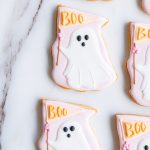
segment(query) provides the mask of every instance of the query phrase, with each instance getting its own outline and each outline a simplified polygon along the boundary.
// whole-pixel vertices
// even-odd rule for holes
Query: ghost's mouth
[[[85,47],[85,42],[83,42],[81,43],[82,47]]]
[[[149,150],[149,146],[147,145],[145,145],[144,148],[144,150]]]

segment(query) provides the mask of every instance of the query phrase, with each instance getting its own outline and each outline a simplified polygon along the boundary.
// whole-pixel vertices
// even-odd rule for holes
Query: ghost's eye
[[[74,125],[73,127],[72,125],[70,128],[70,131],[74,131],[75,129]]]
[[[89,38],[88,34],[87,36],[86,34],[84,38],[86,39],[84,40],[86,40],[90,39]]]
[[[145,145],[144,148],[144,150],[149,150],[149,146],[147,145]]]
[[[64,132],[67,132],[68,130],[67,126],[66,128],[65,126],[63,129]]]
[[[78,42],[79,41],[81,41],[81,36],[79,34],[77,37]]]

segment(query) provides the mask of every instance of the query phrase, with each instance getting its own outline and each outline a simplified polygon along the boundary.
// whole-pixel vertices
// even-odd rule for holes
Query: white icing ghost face
[[[95,53],[99,53],[99,43],[97,37],[95,33],[92,29],[88,28],[82,28],[73,32],[71,36],[70,42],[68,48],[61,48],[62,51],[69,60],[70,61],[74,64],[82,65],[81,64],[81,62],[85,64],[86,63],[91,62],[91,58],[92,60],[94,56],[95,58]]]
[[[138,150],[150,150],[150,137],[146,138],[140,142],[140,144],[138,146]]]
[[[69,46],[66,48],[61,47],[61,52],[66,56],[67,60],[67,65],[64,74],[67,80],[68,85],[72,88],[75,89],[82,90],[80,89],[85,89],[89,90],[91,89],[95,89],[99,86],[105,86],[105,85],[108,81],[112,82],[112,81],[115,77],[113,70],[105,60],[102,53],[101,54],[100,42],[101,42],[98,38],[95,32],[95,31],[90,28],[82,28],[73,32],[70,39]]]
[[[74,31],[71,37],[69,48],[71,53],[73,53],[75,55],[84,54],[84,57],[81,59],[85,59],[87,55],[88,57],[90,52],[92,55],[94,50],[95,51],[96,51],[98,47],[99,49],[98,42],[98,41],[95,33],[89,28],[81,28],[81,29]]]
[[[142,0],[142,3],[144,11],[148,13],[149,15],[150,13],[150,0]]]
[[[58,132],[58,138],[62,139],[65,140],[63,139],[68,140],[70,138],[74,138],[74,137],[79,135],[81,131],[81,126],[80,128],[79,124],[72,122],[68,122],[70,123],[63,124],[60,128]]]
[[[91,150],[91,148],[90,148],[85,136],[80,125],[76,122],[68,122],[64,124],[59,128],[57,138],[57,140],[53,142],[51,141],[49,142],[52,147],[56,150]]]

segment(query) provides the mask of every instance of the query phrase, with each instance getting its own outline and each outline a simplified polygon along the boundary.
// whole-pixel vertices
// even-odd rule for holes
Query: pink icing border
[[[130,54],[129,58],[127,62],[127,68],[130,76],[131,82],[131,88],[129,92],[133,99],[139,104],[143,106],[148,106],[148,107],[150,106],[150,102],[146,101],[143,100],[142,95],[140,88],[143,78],[140,73],[136,71],[136,82],[134,85],[134,76],[133,69],[134,71],[133,63],[133,59],[134,55],[131,48],[130,52]],[[131,41],[131,47],[132,47],[133,44],[136,43],[136,48],[138,49],[138,53],[136,55],[135,53],[136,57],[136,64],[139,63],[139,64],[143,64],[145,61],[145,55],[147,48],[148,45],[150,45],[150,41],[148,40],[144,40],[140,42],[135,42],[134,37],[135,35],[136,37],[137,33],[135,29],[139,26],[142,27],[146,28],[150,28],[150,25],[145,24],[141,23],[131,23],[130,25]]]
[[[120,143],[120,150],[124,150],[123,147],[123,146],[125,142],[129,145],[130,145],[129,148],[129,150],[136,150],[140,142],[145,138],[149,136],[150,136],[150,117],[143,116],[133,115],[118,115],[116,116],[117,120],[117,127]],[[133,121],[131,122],[142,121],[147,122],[149,126],[147,133],[139,135],[139,136],[129,139],[126,139],[124,136],[123,130],[122,127],[121,122],[123,122],[124,121]]]
[[[94,115],[96,110],[92,108],[90,109],[78,106],[79,105],[76,105],[68,103],[56,101],[51,101],[43,100],[43,129],[45,129],[46,119],[47,121],[46,117],[45,104],[46,106],[51,104],[52,105],[64,107],[69,109],[75,113],[75,114],[70,116],[59,119],[48,121],[49,129],[48,127],[49,133],[49,139],[54,140],[55,142],[57,135],[57,130],[60,126],[63,123],[67,121],[75,121],[79,122],[82,127],[83,127],[85,135],[86,136],[91,147],[92,148],[95,150],[99,150],[101,149],[99,144],[98,143],[94,134],[89,124],[89,122],[90,118]],[[46,150],[46,145],[47,147],[46,140],[46,132],[43,131],[42,136],[39,141],[39,149],[42,150]],[[53,148],[51,147],[48,148],[51,150],[53,150]],[[46,128],[47,130],[47,127]]]
[[[57,60],[57,55],[58,49],[57,51],[58,43],[58,38],[56,38],[56,40],[52,47],[53,64],[52,77],[56,84],[57,84],[65,88],[69,88],[65,77],[63,74],[64,71],[66,67],[67,63],[67,61],[63,54],[60,51],[59,58],[59,66],[55,65]],[[113,67],[107,54],[107,52],[104,41],[100,33],[101,29],[100,31],[101,26],[102,26],[106,23],[106,19],[102,17],[100,17],[99,16],[99,20],[96,22],[90,22],[84,25],[80,25],[80,27],[85,27],[87,26],[94,29],[95,32],[99,38],[101,45],[100,43],[101,48],[101,52],[104,57],[104,58],[109,65]],[[65,35],[65,36],[66,37],[61,39],[61,44],[63,47],[67,47],[69,42],[70,37],[72,33],[77,27],[72,26],[68,28],[63,28],[61,31],[62,36]],[[117,77],[114,71],[114,75],[112,77],[111,81],[109,81],[106,83],[104,83],[103,87],[97,87],[96,89],[88,89],[90,90],[100,90],[105,88],[112,84],[117,78]],[[77,13],[79,13],[79,11],[65,7],[61,7],[61,9],[66,10],[71,10]],[[84,88],[81,90],[85,91],[89,90]],[[58,21],[60,17],[59,15],[61,15],[58,12]],[[91,14],[87,14],[85,15],[90,15],[91,17]],[[97,16],[93,16],[96,17],[98,18]],[[82,14],[84,14],[83,11]]]

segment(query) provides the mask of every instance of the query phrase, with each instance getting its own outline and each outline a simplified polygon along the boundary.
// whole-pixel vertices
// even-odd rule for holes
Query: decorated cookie
[[[55,101],[49,101],[43,100],[43,131],[42,136],[39,142],[39,149],[42,150],[100,150],[100,147],[91,128],[89,124],[89,119],[95,114],[96,110],[90,107],[85,106],[81,105],[78,105],[67,103]]]
[[[57,37],[52,47],[53,65],[52,76],[55,82],[62,87],[76,90],[81,91],[85,91],[100,90],[105,88],[111,84],[117,79],[116,74],[113,69],[112,65],[107,54],[107,51],[105,46],[104,41],[101,35],[101,27],[109,21],[104,18],[94,15],[89,14],[73,9],[63,6],[58,7],[57,30]]]
[[[147,14],[150,14],[150,0],[142,0],[142,6],[144,10]]]
[[[145,106],[150,106],[150,64],[150,25],[146,24],[138,23],[131,23],[130,27],[131,37],[131,45],[130,56],[127,65],[128,70],[130,75],[131,81],[131,86],[130,93],[134,100],[139,104]]]
[[[117,126],[120,143],[120,150],[149,150],[150,148],[150,117],[134,115],[117,115]]]
[[[92,1],[90,2],[94,1],[92,2],[103,1],[101,2],[105,1],[103,2],[108,1],[113,1],[111,0],[86,0],[88,1]]]

